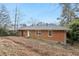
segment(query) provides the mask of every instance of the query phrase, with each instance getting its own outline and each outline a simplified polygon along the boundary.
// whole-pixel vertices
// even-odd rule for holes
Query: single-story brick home
[[[64,27],[58,26],[26,26],[28,27],[20,28],[18,31],[19,36],[30,37],[34,39],[41,39],[52,40],[60,42],[66,42],[66,34],[68,30],[69,29]]]

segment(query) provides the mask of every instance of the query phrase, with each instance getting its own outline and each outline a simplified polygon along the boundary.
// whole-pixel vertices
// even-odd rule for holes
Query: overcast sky
[[[36,3],[38,4],[34,3],[36,4],[32,3],[25,3],[21,4],[23,3],[16,4],[10,3],[8,4],[4,4],[9,12],[12,22],[14,22],[15,17],[14,19],[16,5],[17,5],[19,13],[20,18],[19,22],[22,23],[24,23],[28,25],[32,23],[33,22],[34,23],[35,21],[35,23],[40,21],[41,23],[41,21],[47,23],[53,23],[58,24],[59,22],[60,21],[56,19],[60,16],[61,12],[61,6],[60,8],[59,4],[55,4],[51,3],[53,4],[45,3]]]

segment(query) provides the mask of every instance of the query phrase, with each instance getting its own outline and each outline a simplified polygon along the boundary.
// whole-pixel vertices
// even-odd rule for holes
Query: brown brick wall
[[[25,30],[19,30],[18,33],[19,36],[23,36],[27,37],[27,31]]]
[[[54,31],[53,35],[53,39],[57,41],[64,41],[65,36],[66,32],[67,31]]]
[[[38,37],[37,31],[33,30],[31,30],[30,33],[30,37],[36,39],[48,39],[58,41],[64,41],[64,34],[66,34],[66,31],[57,31],[59,30],[55,31],[52,31],[52,36],[50,38],[48,35],[48,30],[41,30],[41,33]],[[23,31],[23,35],[23,36],[27,37],[27,31]],[[22,32],[22,31],[18,31],[21,32]],[[21,33],[19,34],[22,35]]]
[[[34,30],[32,31],[30,31],[30,37],[36,39],[37,38]]]

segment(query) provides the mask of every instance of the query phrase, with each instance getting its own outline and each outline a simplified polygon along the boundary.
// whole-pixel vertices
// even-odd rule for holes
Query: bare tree
[[[15,22],[14,26],[14,30],[17,30],[19,26],[19,21],[21,16],[20,15],[20,10],[19,10],[17,5],[16,4],[15,13],[15,20],[14,24]]]
[[[62,25],[67,24],[72,20],[74,19],[76,15],[75,14],[74,10],[73,9],[73,5],[69,3],[63,3],[59,5],[62,6],[62,10],[60,18],[61,19],[60,24]]]
[[[1,5],[0,14],[0,27],[9,28],[11,23],[10,16],[8,11],[6,7],[4,6],[6,5]]]

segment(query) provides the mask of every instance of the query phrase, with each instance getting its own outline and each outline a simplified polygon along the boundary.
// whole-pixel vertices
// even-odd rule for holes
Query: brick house
[[[64,42],[65,44],[66,40],[66,34],[68,30],[67,28],[59,26],[26,26],[28,27],[20,28],[18,31],[19,36],[30,37],[34,39],[39,39],[52,40],[60,42]]]

